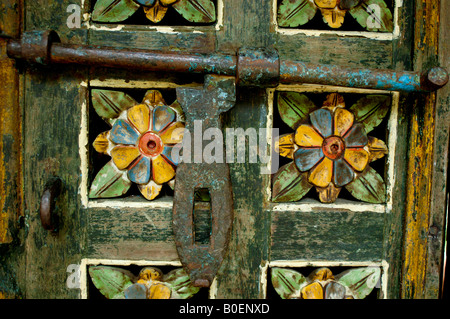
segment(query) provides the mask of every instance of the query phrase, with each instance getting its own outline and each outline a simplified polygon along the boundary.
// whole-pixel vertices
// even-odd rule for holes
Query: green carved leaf
[[[277,98],[278,110],[283,121],[288,125],[295,130],[299,125],[303,121],[307,119],[311,111],[318,107],[305,95],[301,93],[297,92],[279,92]]]
[[[389,32],[393,32],[393,21],[392,14],[386,4],[384,0],[363,0],[360,4],[349,10],[349,13],[355,18],[358,23],[368,31]]]
[[[98,172],[92,183],[89,194],[89,198],[104,198],[117,197],[122,195],[126,193],[132,184],[127,177],[126,173],[123,172],[117,169],[111,160]]]
[[[183,268],[178,268],[180,269],[175,269],[169,272],[168,274],[164,275],[163,281],[171,287],[172,291],[172,298],[181,299],[187,299],[191,297],[199,291],[200,287],[194,287],[191,282],[189,277],[186,273]]]
[[[130,272],[119,268],[104,266],[89,267],[89,273],[93,282],[95,286],[106,298],[111,299],[121,299],[125,298],[124,294],[124,290],[133,284],[135,280],[135,276]]]
[[[373,289],[376,285],[379,280],[381,275],[381,271],[379,267],[364,267],[362,268],[357,268],[345,271],[336,276],[335,275],[335,280],[339,283],[349,288],[353,295],[357,299],[364,299]]]
[[[132,97],[125,93],[120,91],[100,89],[92,89],[91,92],[92,105],[96,111],[98,115],[104,119],[112,125],[116,117],[123,111],[135,105],[139,104]]]
[[[281,167],[276,174],[273,175],[272,200],[274,202],[282,202],[297,201],[301,199],[313,186],[308,182],[307,173],[303,173],[298,170],[294,162],[291,162]]]
[[[187,20],[190,22],[201,23],[211,23],[216,21],[216,9],[214,3],[210,0],[181,0],[173,4],[172,7]]]
[[[350,192],[352,196],[362,201],[373,203],[384,203],[386,200],[386,187],[384,182],[381,176],[372,168],[369,165],[364,172],[358,175],[356,179],[352,182],[346,185],[345,188]]]
[[[386,95],[368,95],[358,100],[354,105],[352,105],[349,109],[355,116],[355,121],[363,123],[366,133],[368,133],[381,123],[384,118],[389,110],[391,103],[391,97]]]
[[[297,1],[289,0],[283,0],[281,4],[278,9],[278,25],[281,27],[295,27],[306,24],[308,22],[315,16],[317,9],[313,1],[309,0],[301,0]]]
[[[289,299],[295,297],[299,297],[302,287],[306,285],[307,281],[305,277],[300,273],[296,271],[290,269],[280,268],[271,268],[271,278],[272,284],[275,289],[282,299]]]
[[[92,20],[96,22],[120,22],[125,20],[139,9],[140,6],[132,0],[98,0],[95,4],[92,14]]]

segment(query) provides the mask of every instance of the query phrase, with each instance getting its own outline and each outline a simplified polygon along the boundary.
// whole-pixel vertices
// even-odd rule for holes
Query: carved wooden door
[[[403,78],[388,79],[380,70],[380,82],[363,83],[375,69],[420,72],[439,66],[448,69],[448,2],[440,1],[364,0],[360,1],[284,0],[149,0],[113,0],[35,1],[5,0],[1,10],[2,80],[2,184],[0,236],[0,297],[49,298],[366,298],[438,298],[442,284],[447,184],[449,101],[448,85],[434,92],[418,92]],[[200,288],[193,285],[185,271],[176,248],[172,218],[178,159],[170,152],[186,138],[186,110],[179,93],[203,86],[207,78],[195,72],[152,71],[83,62],[82,53],[74,60],[42,66],[8,58],[8,42],[32,30],[54,30],[58,33],[61,51],[73,45],[87,45],[129,50],[151,50],[181,54],[221,54],[234,57],[243,47],[276,51],[281,61],[301,61],[309,73],[301,83],[281,74],[275,85],[237,86],[232,107],[219,117],[223,140],[217,144],[218,132],[203,137],[203,159],[214,158],[221,148],[226,154],[232,198],[222,200],[232,206],[233,219],[225,256],[213,281]],[[211,245],[213,203],[208,188],[196,187],[192,234],[197,245]],[[39,213],[45,199],[51,207],[55,182],[62,184],[55,196],[52,219],[42,222]],[[353,73],[335,73],[335,66],[352,68]],[[126,56],[118,54],[111,64],[118,64]],[[55,62],[55,56],[33,62]],[[182,182],[195,175],[184,172]],[[290,72],[285,62],[280,71]],[[191,62],[192,71],[199,67]]]

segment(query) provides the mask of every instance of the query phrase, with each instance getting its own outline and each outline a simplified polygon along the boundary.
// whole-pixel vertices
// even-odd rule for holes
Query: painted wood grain
[[[383,232],[384,218],[383,214],[366,212],[328,211],[319,209],[318,211],[302,212],[285,211],[281,212],[272,212],[271,233],[271,260],[331,260],[346,261],[381,260],[383,253]]]

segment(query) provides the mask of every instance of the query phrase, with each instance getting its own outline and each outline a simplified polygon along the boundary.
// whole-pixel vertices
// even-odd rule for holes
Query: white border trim
[[[79,186],[78,192],[81,200],[81,204],[83,208],[126,208],[135,208],[146,207],[158,209],[159,208],[173,208],[173,202],[162,199],[151,201],[144,200],[130,201],[114,199],[88,199],[89,190],[88,179],[88,155],[89,143],[88,133],[89,126],[88,115],[90,104],[88,99],[81,102],[81,116],[80,131],[78,141],[79,141],[80,171],[81,180]],[[202,85],[195,82],[183,85],[178,84],[171,82],[158,81],[136,80],[127,81],[122,79],[93,79],[87,82],[80,82],[80,89],[86,90],[90,87],[117,88],[157,89],[171,89],[179,87],[192,87]]]
[[[398,38],[400,34],[400,29],[398,21],[399,12],[399,8],[403,7],[403,0],[395,0],[393,19],[394,27],[393,32],[391,33],[372,32],[366,31],[344,31],[322,30],[308,30],[297,28],[283,28],[278,26],[277,17],[278,8],[277,7],[277,0],[273,0],[272,17],[272,23],[274,27],[277,34],[292,35],[299,34],[303,34],[307,36],[313,36],[315,37],[323,35],[335,35],[343,37],[363,37],[376,40],[393,40]]]

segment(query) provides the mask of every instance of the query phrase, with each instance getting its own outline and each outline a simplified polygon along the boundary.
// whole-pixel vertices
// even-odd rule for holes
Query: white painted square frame
[[[268,103],[267,130],[267,142],[270,148],[273,138],[272,134],[275,91],[288,91],[306,93],[335,93],[380,94],[389,94],[392,96],[390,113],[388,123],[389,134],[387,144],[389,152],[387,156],[387,178],[385,179],[387,199],[386,203],[380,204],[363,203],[365,202],[343,200],[338,198],[335,203],[330,204],[326,203],[313,202],[306,199],[303,199],[298,202],[278,203],[273,207],[273,211],[310,211],[314,208],[322,208],[331,209],[335,208],[346,209],[353,212],[365,212],[390,213],[392,209],[393,196],[393,188],[395,184],[395,172],[394,174],[398,116],[399,92],[394,92],[382,90],[373,90],[331,86],[304,84],[302,85],[281,85],[275,88],[267,89]],[[266,190],[266,200],[271,203],[272,184],[269,180]],[[272,165],[272,156],[266,168],[269,172]]]
[[[356,262],[346,261],[313,261],[291,260],[287,261],[283,260],[276,260],[263,263],[260,267],[261,278],[260,279],[261,287],[260,287],[264,300],[267,295],[267,289],[270,279],[269,269],[274,267],[285,268],[294,268],[313,267],[317,268],[326,267],[352,267],[356,268],[361,267],[380,267],[382,271],[380,280],[381,282],[381,287],[382,299],[387,299],[388,275],[389,264],[384,260],[379,262],[367,261],[360,261]],[[308,276],[308,274],[303,274],[301,275]]]
[[[212,30],[219,31],[223,29],[223,9],[224,7],[223,0],[217,0],[216,5],[216,23],[209,26],[172,26],[136,25],[127,25],[118,23],[109,25],[90,21],[91,16],[90,9],[88,6],[92,0],[81,0],[81,6],[83,14],[83,19],[82,23],[87,29],[105,31],[126,31],[130,30],[137,31],[154,31],[159,33],[172,34],[177,34],[182,32],[203,33],[207,30],[208,31]]]
[[[85,258],[81,260],[80,267],[80,294],[81,299],[88,299],[88,267],[91,266],[103,265],[104,266],[112,266],[123,267],[132,265],[144,267],[152,267],[167,266],[182,267],[181,262],[177,261],[162,261],[140,260],[125,260],[103,259],[97,259]],[[217,294],[217,284],[215,279],[214,279],[209,289],[209,299],[214,299]]]
[[[144,199],[135,201],[125,200],[123,198],[115,199],[89,199],[88,195],[89,191],[88,178],[88,152],[89,146],[88,139],[89,129],[88,116],[90,105],[90,99],[86,98],[82,101],[81,108],[81,121],[79,139],[80,172],[81,180],[78,191],[83,208],[106,207],[117,208],[136,208],[140,207],[159,208],[167,208],[171,209],[174,201],[163,198],[150,201]],[[80,83],[80,88],[87,90],[91,87],[99,87],[109,89],[128,89],[132,88],[137,89],[173,89],[179,87],[192,87],[202,85],[194,82],[184,85],[177,84],[172,82],[156,81],[129,80],[107,79],[93,79],[89,81]]]

